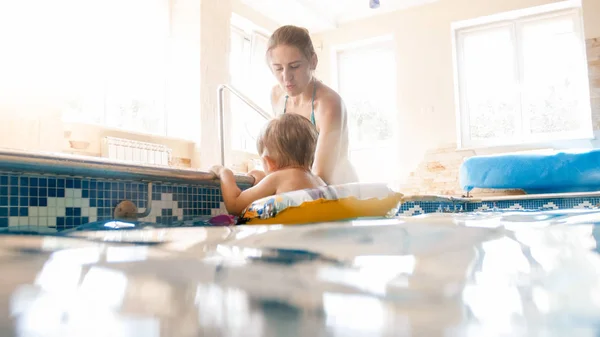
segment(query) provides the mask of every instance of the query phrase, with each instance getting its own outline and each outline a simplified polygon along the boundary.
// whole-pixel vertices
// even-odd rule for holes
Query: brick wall
[[[452,144],[446,144],[439,148],[433,149],[426,152],[422,161],[416,169],[410,174],[406,183],[402,188],[402,192],[408,194],[438,194],[459,196],[465,193],[459,186],[459,168],[464,159],[475,155],[475,151],[456,151],[456,143]],[[600,130],[600,37],[586,40],[587,55],[589,68],[591,103],[593,124],[594,130]],[[524,194],[519,190],[494,190],[474,189],[470,195],[477,196],[508,195]]]

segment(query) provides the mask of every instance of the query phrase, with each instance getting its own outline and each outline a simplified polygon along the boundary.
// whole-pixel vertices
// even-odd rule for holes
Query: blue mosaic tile
[[[94,178],[30,174],[19,174],[0,172],[0,228],[4,222],[8,226],[30,224],[43,224],[53,228],[61,229],[70,228],[90,222],[110,219],[115,206],[124,199],[131,200],[140,209],[146,209],[148,195],[147,184],[133,181],[116,181]],[[209,215],[220,209],[221,196],[219,187],[196,185],[153,183],[151,216],[143,220],[163,223],[171,223],[182,220],[191,220],[195,217]],[[248,187],[240,186],[243,190]]]

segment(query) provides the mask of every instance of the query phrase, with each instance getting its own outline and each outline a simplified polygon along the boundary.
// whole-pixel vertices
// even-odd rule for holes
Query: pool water
[[[185,326],[190,335],[204,335],[208,330],[219,336],[581,336],[597,337],[600,332],[600,256],[598,252],[600,210],[573,210],[550,211],[490,211],[470,213],[433,213],[416,216],[334,222],[294,226],[216,226],[195,225],[170,228],[149,223],[118,223],[60,233],[83,240],[63,239],[62,245],[92,241],[108,247],[105,255],[98,253],[98,262],[85,262],[114,278],[128,280],[120,286],[124,307],[143,317],[152,317],[169,327],[169,333],[155,335],[183,335],[175,329]],[[65,249],[44,264],[44,271],[54,265],[59,279],[47,279],[62,292],[67,267],[89,257],[93,249]],[[88,282],[87,294],[101,293],[107,286],[101,282]],[[160,290],[142,297],[140,289],[158,285]],[[46,296],[55,288],[42,284],[37,286]],[[27,258],[17,266],[26,271]],[[30,268],[37,273],[41,265],[37,264]],[[94,329],[103,329],[99,320]],[[116,304],[110,302],[110,313]],[[168,308],[177,308],[174,315]]]

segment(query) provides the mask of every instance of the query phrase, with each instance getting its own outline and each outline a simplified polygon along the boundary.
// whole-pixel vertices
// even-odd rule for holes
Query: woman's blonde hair
[[[267,57],[272,49],[280,45],[284,45],[293,46],[299,49],[304,56],[309,60],[316,54],[309,32],[306,28],[304,28],[292,25],[286,25],[278,28],[270,37],[267,44]]]
[[[293,166],[300,166],[309,170],[313,164],[317,141],[317,131],[313,124],[306,118],[298,114],[288,113],[279,116],[273,119],[264,127],[257,140],[257,148],[259,155],[268,155],[275,163],[278,169]]]

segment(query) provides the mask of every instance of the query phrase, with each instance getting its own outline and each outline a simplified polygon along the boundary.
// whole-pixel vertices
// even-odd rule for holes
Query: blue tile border
[[[142,182],[134,181],[65,176],[7,172],[0,171],[0,227],[23,225],[45,226],[59,230],[72,228],[90,222],[111,219],[115,206],[121,201],[126,199],[132,201],[138,208],[139,213],[147,208],[148,192],[148,185]],[[166,224],[170,224],[176,221],[190,220],[225,213],[220,188],[214,185],[192,184],[181,184],[153,182],[151,198],[152,208],[149,216],[140,220]],[[249,186],[239,186],[244,189]]]
[[[139,212],[143,212],[147,206],[148,194],[148,185],[143,182],[135,181],[66,176],[47,174],[5,172],[0,170],[0,228],[12,226],[42,226],[59,230],[68,229],[91,222],[111,219],[115,206],[121,201],[127,199],[136,204]],[[151,196],[151,211],[149,216],[140,220],[162,224],[175,224],[185,221],[206,218],[214,215],[226,213],[222,201],[221,188],[214,184],[186,184],[154,182]],[[514,209],[537,210],[584,208],[600,208],[600,196],[581,197],[558,197],[554,196],[549,198],[477,201],[412,201],[401,204],[396,215],[409,216],[431,213],[448,213]],[[250,187],[241,185],[242,189]]]
[[[402,203],[396,215],[409,216],[431,213],[479,212],[484,211],[507,210],[532,210],[536,211],[566,209],[591,209],[600,208],[600,196],[591,196],[589,197],[554,197],[529,199],[495,200],[466,202],[462,201],[450,202],[418,202],[420,201]]]

